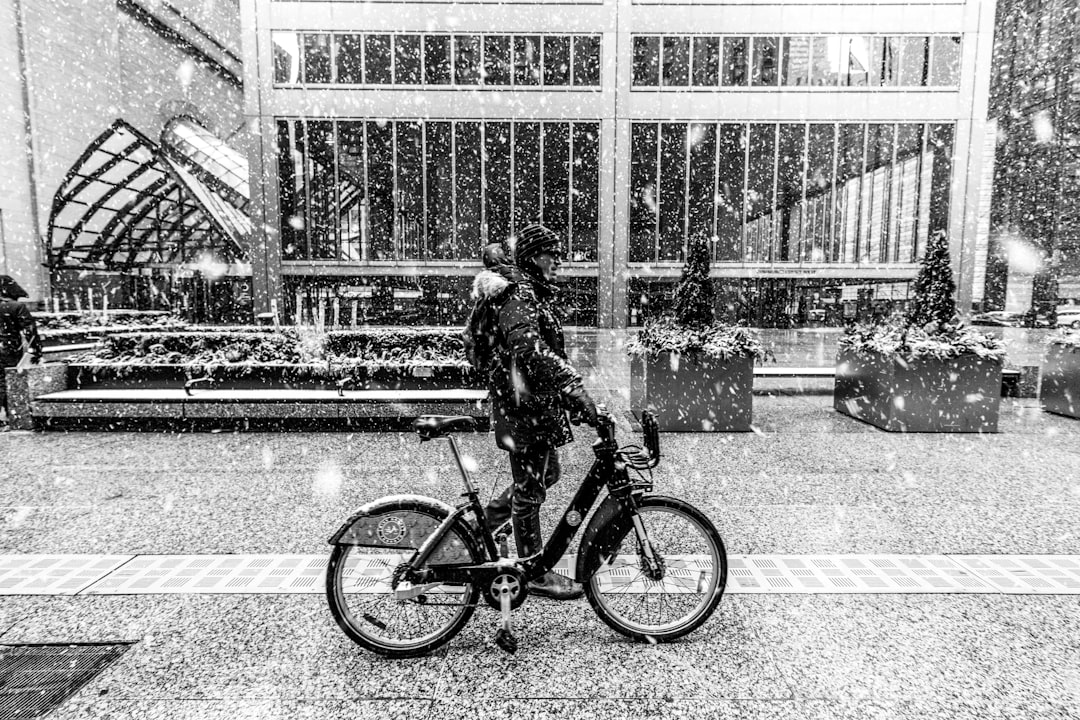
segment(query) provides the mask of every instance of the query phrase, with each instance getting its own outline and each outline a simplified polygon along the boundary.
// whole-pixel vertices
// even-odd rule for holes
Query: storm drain
[[[23,720],[42,717],[59,706],[101,672],[129,648],[129,643],[116,644],[28,645],[0,645],[0,719]]]

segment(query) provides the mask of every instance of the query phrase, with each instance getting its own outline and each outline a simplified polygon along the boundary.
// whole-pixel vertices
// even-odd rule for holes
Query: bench
[[[142,389],[109,389],[87,388],[44,393],[31,401],[31,414],[36,421],[47,424],[76,420],[114,420],[122,418],[138,420],[198,421],[232,419],[237,420],[303,420],[340,421],[390,419],[405,420],[427,414],[466,415],[484,419],[488,418],[488,392],[478,389],[410,390],[361,390],[223,389],[193,390],[189,388]]]
[[[754,366],[754,377],[770,378],[785,377],[810,378],[835,378],[835,366],[815,367]],[[1022,397],[1021,379],[1030,373],[1027,368],[1004,368],[1002,372],[1002,378],[1001,395],[1005,397]]]

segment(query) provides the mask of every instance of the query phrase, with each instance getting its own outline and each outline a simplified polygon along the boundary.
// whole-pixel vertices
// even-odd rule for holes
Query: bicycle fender
[[[601,563],[615,548],[618,543],[633,526],[631,517],[624,502],[609,494],[594,513],[582,536],[577,557],[575,580],[580,583],[586,582],[599,567]]]
[[[378,499],[359,508],[329,540],[329,544],[401,549],[405,551],[418,549],[446,517],[455,512],[455,507],[433,498],[415,495],[395,495]],[[440,546],[434,550],[429,560],[432,564],[465,563],[473,562],[469,550],[457,538],[446,538]],[[467,533],[474,539],[471,525],[461,521],[462,531]]]

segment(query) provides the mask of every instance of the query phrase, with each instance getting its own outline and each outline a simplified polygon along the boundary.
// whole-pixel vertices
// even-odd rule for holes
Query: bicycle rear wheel
[[[468,622],[476,608],[480,588],[472,584],[435,586],[408,600],[396,600],[394,594],[395,572],[414,555],[414,549],[335,545],[328,564],[326,589],[329,606],[338,624],[353,641],[373,652],[395,658],[415,657],[429,653],[450,640]],[[468,530],[459,524],[452,527],[442,542],[466,550],[474,563],[483,562],[483,556]],[[444,519],[435,510],[414,508],[412,512],[431,516],[433,529]]]
[[[709,618],[720,602],[727,580],[727,558],[722,539],[709,519],[694,507],[676,498],[653,496],[639,500],[638,515],[657,563],[651,566],[635,529],[630,523],[618,523],[624,529],[612,555],[602,563],[585,585],[586,596],[597,615],[613,629],[631,638],[659,642],[680,638],[699,627]]]

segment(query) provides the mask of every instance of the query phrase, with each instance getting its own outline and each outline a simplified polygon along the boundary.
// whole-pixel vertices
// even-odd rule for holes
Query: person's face
[[[557,277],[558,270],[562,263],[561,255],[548,251],[544,251],[535,257],[534,261],[541,275],[546,282],[553,282]]]

